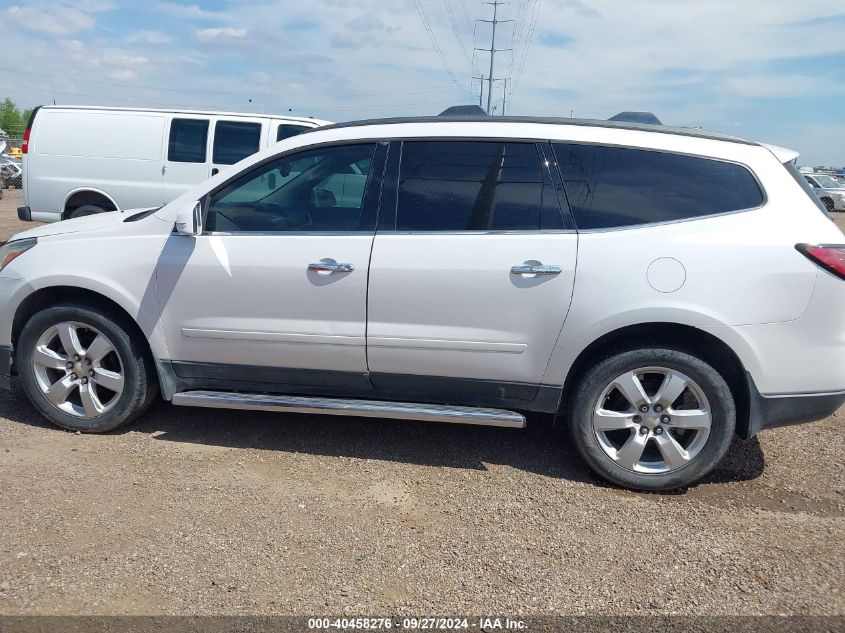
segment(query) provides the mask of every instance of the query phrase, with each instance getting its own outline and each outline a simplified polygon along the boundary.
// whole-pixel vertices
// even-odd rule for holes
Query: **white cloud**
[[[740,97],[763,98],[784,98],[805,97],[816,92],[825,92],[828,96],[845,94],[845,85],[840,84],[834,77],[800,75],[796,74],[749,74],[730,76],[725,83],[726,88],[730,93]]]
[[[94,18],[87,13],[71,7],[60,6],[46,10],[41,7],[13,5],[6,10],[6,15],[9,20],[28,30],[60,35],[72,33],[83,30],[91,30],[95,24]]]
[[[150,61],[148,57],[140,55],[136,55],[116,53],[109,54],[108,51],[103,58],[103,62],[112,66],[136,66],[148,64]]]
[[[125,40],[129,43],[156,44],[166,44],[173,41],[173,37],[159,31],[149,30],[143,30],[128,36]]]
[[[21,83],[41,92],[22,92],[34,105],[52,89],[71,91],[49,96],[92,103],[91,95],[100,95],[101,102],[135,100],[140,105],[249,109],[248,98],[263,97],[266,110],[319,115],[332,119],[434,113],[453,103],[477,101],[478,84],[469,78],[487,71],[484,53],[475,53],[475,65],[463,55],[489,44],[489,28],[480,24],[473,40],[473,19],[490,17],[490,7],[476,2],[450,3],[464,45],[461,51],[443,0],[420,0],[440,47],[461,86],[473,88],[475,97],[456,87],[444,70],[412,3],[377,0],[244,0],[210,3],[199,0],[152,0],[133,4],[127,29],[118,26],[122,11],[111,13],[108,28],[94,22],[97,12],[112,7],[111,0],[8,0],[16,5],[0,13],[0,37],[9,45],[26,51],[26,69],[51,76]],[[603,118],[622,110],[652,110],[666,122],[740,133],[803,150],[809,161],[822,143],[823,133],[788,125],[789,119],[819,120],[836,108],[830,103],[845,91],[844,3],[819,0],[797,2],[762,0],[637,0],[528,0],[499,7],[499,18],[527,21],[520,8],[541,6],[537,26],[518,88],[509,101],[510,114],[569,115]],[[496,76],[517,73],[519,62],[510,67],[507,52],[496,56]],[[83,83],[102,80],[112,70],[126,88]],[[511,47],[510,25],[501,25],[496,46]],[[139,88],[130,81],[142,73],[148,89]],[[823,57],[833,61],[825,65],[801,63]],[[493,94],[501,104],[501,83]],[[77,30],[85,34],[60,38]],[[519,48],[528,40],[523,30]],[[548,31],[557,36],[542,41]]]
[[[152,8],[157,11],[176,18],[194,20],[221,20],[227,17],[227,13],[220,11],[211,11],[203,9],[198,4],[190,5],[186,5],[174,2],[157,1],[152,4]]]
[[[137,78],[137,74],[134,70],[128,69],[123,69],[117,70],[107,73],[109,78],[117,81],[130,81]]]
[[[197,39],[202,42],[208,42],[213,40],[242,39],[247,35],[247,28],[225,27],[215,27],[196,30]]]

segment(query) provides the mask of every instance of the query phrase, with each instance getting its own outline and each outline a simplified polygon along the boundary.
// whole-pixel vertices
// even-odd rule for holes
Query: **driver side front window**
[[[376,144],[354,144],[319,148],[281,157],[248,172],[212,196],[205,224],[207,231],[231,233],[243,232],[358,231],[366,186]]]

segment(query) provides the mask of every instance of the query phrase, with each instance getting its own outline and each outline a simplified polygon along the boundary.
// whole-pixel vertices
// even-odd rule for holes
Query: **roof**
[[[503,123],[522,123],[552,125],[561,125],[641,131],[691,137],[750,145],[758,145],[757,143],[743,139],[718,133],[704,131],[697,128],[689,128],[650,124],[614,121],[557,117],[499,116],[423,116],[421,117],[402,117],[353,121],[332,124],[319,129],[326,130],[353,127],[400,124],[457,122],[461,123],[474,122],[490,124]]]
[[[300,117],[281,114],[216,111],[160,108],[142,108],[98,106],[64,105],[45,105],[38,108],[45,110],[86,110],[109,111],[138,112],[154,112],[178,114],[187,114],[234,117],[251,117],[268,118],[309,123],[318,125],[330,122],[312,117]]]

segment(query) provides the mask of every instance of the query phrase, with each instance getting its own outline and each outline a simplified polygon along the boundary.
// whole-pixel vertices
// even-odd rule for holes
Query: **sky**
[[[472,49],[490,47],[490,24],[474,22],[492,17],[492,7],[478,0],[142,0],[1,0],[0,30],[5,52],[0,63],[1,91],[25,107],[46,103],[156,107],[285,113],[341,121],[364,118],[435,114],[450,105],[479,102],[479,82],[471,77],[488,73],[489,55]],[[506,114],[607,118],[623,110],[651,110],[666,124],[698,127],[792,148],[802,153],[801,164],[845,166],[845,0],[513,0],[499,7],[499,18],[515,20],[498,25],[496,48],[514,49],[497,53],[494,77],[509,77]],[[494,105],[500,114],[505,84],[494,82]]]

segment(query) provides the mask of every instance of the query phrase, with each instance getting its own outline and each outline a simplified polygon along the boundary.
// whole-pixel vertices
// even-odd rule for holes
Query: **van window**
[[[554,143],[554,148],[563,178],[568,200],[579,229],[597,229],[629,226],[694,218],[759,207],[764,203],[763,193],[750,171],[741,165],[717,160],[657,151],[576,144]]]
[[[174,162],[201,163],[206,162],[206,152],[209,121],[204,119],[180,119],[174,118],[171,123],[168,151],[168,160]]]
[[[276,141],[278,142],[285,139],[299,134],[312,128],[298,125],[284,124],[280,124],[277,130]]]
[[[231,165],[255,153],[259,150],[261,131],[261,123],[226,121],[218,121],[215,126],[215,130],[213,146],[213,164]]]
[[[554,229],[564,228],[562,218],[555,194],[548,180],[548,173],[540,160],[536,144],[480,141],[408,141],[403,144],[400,172],[396,224],[396,230],[405,231],[523,230]]]

